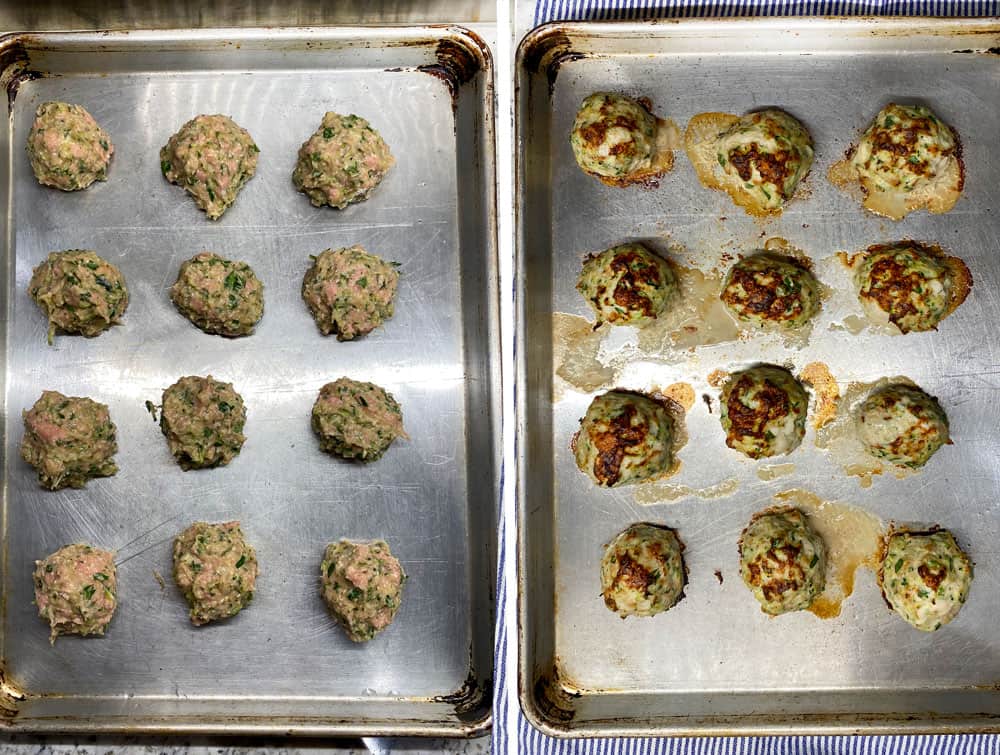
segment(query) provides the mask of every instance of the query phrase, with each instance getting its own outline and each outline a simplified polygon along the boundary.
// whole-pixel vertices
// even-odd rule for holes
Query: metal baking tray
[[[1000,224],[996,188],[1000,183],[1000,24],[994,20],[757,19],[640,23],[550,24],[523,40],[516,60],[518,353],[517,378],[520,701],[529,721],[554,736],[1000,731],[1000,561],[1000,434],[997,429],[1000,377]],[[575,388],[554,374],[561,341],[553,336],[557,314],[593,319],[574,287],[584,254],[641,238],[683,265],[711,274],[775,236],[808,253],[831,293],[806,345],[763,335],[650,356],[621,328],[603,338],[597,358],[611,365],[603,387]],[[862,508],[883,522],[939,523],[952,529],[976,561],[975,583],[959,620],[931,636],[914,631],[885,608],[871,571],[862,570],[838,617],[824,620],[805,612],[769,621],[740,581],[736,543],[750,515],[789,490]],[[789,457],[752,463],[725,447],[711,373],[759,361],[826,364],[840,388],[897,375],[906,375],[940,398],[951,419],[954,442],[921,473],[900,479],[883,473],[866,488],[817,445],[811,427],[801,448]],[[581,99],[602,89],[649,97],[656,115],[684,126],[695,113],[781,107],[805,121],[814,136],[817,157],[803,197],[789,204],[781,218],[761,222],[746,215],[723,194],[700,186],[683,151],[657,189],[611,189],[580,172],[567,139]],[[967,174],[965,194],[950,215],[916,213],[897,224],[862,212],[857,203],[830,185],[825,175],[885,102],[923,100],[957,128],[963,140]],[[592,397],[613,386],[648,390],[685,382],[695,391],[679,473],[665,484],[599,489],[577,470],[567,446]],[[936,332],[897,337],[844,326],[858,306],[837,253],[901,238],[935,241],[967,262],[976,280],[972,295]],[[622,621],[602,605],[598,565],[604,543],[635,520],[674,526],[685,544],[689,581],[682,602],[657,618]]]
[[[498,328],[492,65],[489,50],[475,34],[455,26],[18,34],[0,43],[10,117],[0,135],[5,158],[0,193],[5,212],[3,310],[4,450],[0,729],[27,731],[229,732],[310,735],[480,735],[490,726],[496,505],[499,483]],[[45,387],[106,402],[119,432],[118,474],[78,491],[43,492],[19,456],[21,413]],[[254,603],[232,620],[201,628],[190,626],[183,599],[171,581],[171,541],[190,521],[239,519],[259,558],[261,573]],[[320,336],[299,295],[310,254],[357,243],[402,265],[395,317],[363,340],[342,343]],[[369,200],[342,211],[312,207],[290,181],[297,150],[327,110],[364,115],[384,135],[398,162]],[[160,174],[158,149],[194,114],[224,112],[251,132],[261,150],[257,173],[222,219],[213,223]],[[92,248],[122,268],[132,296],[123,324],[94,339],[60,336],[48,347],[44,319],[24,291],[33,268],[51,249]],[[318,594],[318,567],[325,543],[342,538],[385,538],[410,576],[394,626],[369,644],[353,645],[327,614]],[[235,384],[247,403],[246,445],[225,469],[182,472],[144,406],[181,375],[210,374]],[[33,561],[78,539],[117,551],[121,605],[103,639],[60,638],[52,648],[31,599]],[[321,453],[310,427],[310,409],[320,386],[342,375],[380,383],[400,401],[409,437],[372,465],[346,463]],[[111,134],[116,148],[108,181],[70,195],[40,187],[34,180],[23,146],[37,104],[50,98],[82,103]],[[204,248],[250,263],[265,285],[265,314],[253,337],[231,340],[203,334],[175,312],[167,294],[181,262]]]

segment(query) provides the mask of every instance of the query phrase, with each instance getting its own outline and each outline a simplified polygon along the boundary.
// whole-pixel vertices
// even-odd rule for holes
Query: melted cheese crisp
[[[926,532],[897,531],[889,534],[885,544],[885,552],[878,573],[879,583],[884,597],[892,609],[916,629],[928,632],[935,631],[955,618],[966,601],[973,577],[972,563],[948,530],[933,530]]]
[[[964,183],[964,167],[959,139],[953,130],[925,106],[891,104],[880,111],[862,135],[856,147],[852,147],[845,159],[830,167],[828,179],[843,190],[858,185],[863,193],[863,206],[873,213],[897,220],[916,210],[924,208],[935,214],[950,211],[960,197]]]
[[[609,610],[618,613],[623,619],[629,616],[651,616],[669,609],[682,597],[686,574],[682,557],[683,546],[673,530],[666,527],[644,523],[632,525],[615,537],[607,546],[601,562],[602,595]]]
[[[735,203],[751,215],[762,216],[780,213],[812,166],[814,151],[811,137],[806,127],[792,116],[780,110],[769,109],[750,113],[741,117],[723,113],[705,113],[694,116],[688,125],[684,137],[684,147],[700,181],[707,187],[726,191]]]
[[[620,187],[649,181],[670,171],[673,166],[673,150],[680,146],[680,133],[673,121],[657,119],[650,111],[651,105],[648,100],[637,100],[616,93],[600,92],[586,97],[577,113],[570,139],[575,158],[581,169],[609,186]]]

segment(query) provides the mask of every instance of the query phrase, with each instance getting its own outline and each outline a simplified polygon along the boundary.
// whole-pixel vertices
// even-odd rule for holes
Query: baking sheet
[[[5,400],[2,665],[6,715],[0,723],[16,730],[210,731],[312,734],[480,734],[489,726],[498,455],[497,325],[491,64],[488,49],[471,31],[442,27],[49,34],[7,37],[3,47],[11,115],[2,136],[6,167]],[[107,403],[118,429],[120,473],[79,490],[43,491],[19,456],[21,414],[46,387]],[[402,267],[395,317],[363,340],[342,343],[320,335],[299,296],[310,253],[358,243]],[[252,605],[230,621],[194,628],[171,578],[171,539],[194,520],[240,519],[262,569]],[[342,211],[312,207],[289,180],[298,149],[327,110],[364,115],[385,138],[398,162],[369,200]],[[257,172],[220,222],[209,222],[184,192],[161,177],[157,150],[189,117],[224,112],[250,131],[261,151]],[[123,324],[93,340],[61,335],[48,347],[44,317],[25,293],[31,271],[51,250],[89,247],[121,268],[132,296]],[[326,543],[341,538],[385,538],[410,577],[393,627],[368,644],[352,644],[326,612],[318,593],[318,567]],[[232,381],[247,404],[246,445],[229,467],[183,473],[143,404],[189,373]],[[60,638],[52,648],[32,600],[33,561],[78,539],[117,551],[120,605],[105,639]],[[50,98],[83,104],[112,136],[116,149],[108,182],[65,195],[36,185],[23,146],[37,104]],[[308,421],[318,388],[342,375],[375,382],[396,395],[409,436],[371,465],[350,464],[321,453]],[[265,314],[253,337],[231,340],[203,334],[175,311],[167,294],[182,261],[205,249],[249,262],[265,285]]]
[[[995,21],[761,19],[631,24],[549,24],[523,41],[517,58],[518,306],[519,699],[531,723],[556,736],[991,730],[1000,729],[1000,638],[993,629],[1000,607],[998,555],[1000,473],[996,423],[1000,338],[992,325],[1000,312],[1000,230],[995,191],[1000,175],[995,136],[1000,132],[1000,30]],[[593,319],[574,286],[584,254],[641,238],[689,268],[718,272],[771,237],[782,237],[814,259],[821,282],[834,287],[805,346],[763,336],[649,357],[620,329],[605,337],[599,357],[612,365],[607,386],[584,391],[554,376],[560,345],[553,340],[554,313]],[[773,620],[763,615],[739,578],[736,542],[750,516],[788,489],[859,507],[885,522],[939,523],[952,529],[976,562],[975,583],[959,620],[930,636],[914,631],[885,607],[871,572],[861,570],[839,617],[823,620],[805,612]],[[944,449],[922,473],[901,479],[883,473],[867,489],[816,445],[814,429],[790,457],[752,463],[725,447],[711,373],[759,362],[827,364],[843,392],[849,384],[904,374],[940,398],[950,417],[955,445]],[[697,112],[783,107],[808,124],[818,151],[804,198],[792,202],[777,220],[754,221],[722,194],[700,186],[684,153],[657,189],[614,190],[583,174],[573,160],[568,137],[576,110],[586,95],[603,89],[651,98],[655,113],[684,125]],[[965,195],[948,215],[915,214],[898,224],[869,215],[826,181],[825,174],[885,102],[923,100],[957,128],[963,139],[967,172]],[[653,495],[645,485],[600,490],[576,469],[567,446],[592,397],[613,386],[647,390],[682,382],[695,390],[679,472]],[[836,270],[834,254],[901,238],[935,241],[968,263],[976,282],[968,301],[934,332],[897,337],[843,327],[856,308],[846,269]],[[598,563],[605,543],[631,522],[647,520],[675,526],[685,544],[689,582],[680,604],[653,619],[618,619],[601,602]],[[767,465],[793,463],[768,478]]]

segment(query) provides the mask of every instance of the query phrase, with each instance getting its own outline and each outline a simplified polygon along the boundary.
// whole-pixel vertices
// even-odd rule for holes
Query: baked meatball
[[[326,548],[321,566],[321,594],[329,610],[342,627],[349,638],[355,642],[367,642],[388,627],[398,611],[402,597],[402,589],[406,576],[399,562],[391,553],[389,547],[384,541],[354,542],[345,539],[335,543],[330,543]]]
[[[313,264],[305,274],[302,285],[302,297],[323,335],[337,334],[338,340],[351,340],[369,333],[394,314],[394,302],[399,276],[396,265],[368,252],[358,244],[350,248],[328,249],[313,258]]]
[[[870,246],[858,261],[855,277],[859,300],[870,318],[878,322],[890,322],[903,332],[934,330],[938,323],[964,301],[972,284],[968,268],[957,258],[947,257],[936,250],[918,242],[905,241],[892,244]]]
[[[369,462],[379,459],[397,437],[406,438],[400,406],[391,394],[375,384],[343,378],[323,386],[312,409],[312,427],[319,439],[323,451],[346,458]]]
[[[724,386],[721,395],[721,424],[726,433],[726,444],[753,459],[789,454],[799,446],[804,436],[808,404],[808,397],[801,383],[786,369],[772,365],[758,365],[732,374]]]
[[[955,618],[966,601],[973,577],[972,563],[948,530],[937,529],[925,532],[896,531],[890,533],[886,540],[884,554],[878,569],[878,579],[884,598],[892,609],[911,625],[922,631],[935,631]]]
[[[673,166],[673,143],[676,139],[674,124],[659,120],[651,113],[648,101],[634,99],[620,94],[600,92],[586,97],[578,110],[570,137],[571,146],[577,163],[583,171],[610,186],[621,187],[646,181],[670,171]]]
[[[964,185],[964,168],[959,140],[954,131],[925,106],[890,104],[881,110],[862,135],[858,144],[848,154],[847,158],[831,167],[829,177],[837,185],[859,184],[864,195],[863,206],[874,213],[897,220],[915,210],[926,208],[933,213],[943,213],[951,210],[960,196]]]
[[[218,381],[211,377],[188,376],[181,378],[163,392],[160,420],[160,427],[167,440],[170,451],[182,469],[189,470],[227,465],[238,455],[245,440],[243,433],[246,417],[246,409],[242,398],[229,383]]]
[[[35,268],[28,289],[29,295],[47,316],[49,323],[48,338],[50,345],[57,331],[91,337],[96,336],[119,322],[128,305],[129,298],[124,279],[119,269],[90,250],[67,250],[49,254],[46,260]]]
[[[682,598],[686,577],[682,553],[684,548],[673,529],[648,523],[636,523],[619,533],[607,546],[601,561],[602,596],[607,607],[624,619],[628,616],[652,616],[672,608]]]
[[[395,161],[385,141],[366,119],[356,115],[344,116],[328,111],[323,117],[321,125],[300,148],[292,179],[296,188],[307,195],[314,206],[328,205],[341,210],[352,203],[363,201],[383,179]]]
[[[188,603],[191,622],[197,626],[213,621],[228,618],[238,613],[252,601],[258,572],[258,565],[254,548],[247,543],[238,521],[223,523],[195,522],[175,538],[173,549],[173,572],[175,581]]]
[[[615,325],[643,326],[655,320],[679,294],[678,283],[673,271],[667,262],[640,243],[627,243],[586,257],[576,287],[594,311],[598,323],[606,322]]]
[[[819,285],[810,270],[792,257],[770,252],[761,252],[742,259],[731,267],[724,282],[721,298],[728,310],[736,319],[760,327],[772,323],[789,330],[803,327],[820,309]]]
[[[664,404],[645,395],[621,390],[612,390],[593,399],[571,444],[577,466],[600,486],[612,487],[638,482],[658,476],[670,469],[673,461],[674,421]]]
[[[114,614],[117,603],[117,577],[113,554],[86,544],[72,544],[62,548],[41,561],[36,561],[36,568],[33,575],[35,600],[41,618],[50,624],[50,640],[53,644],[59,635],[103,635]]]
[[[199,328],[207,333],[231,337],[250,335],[263,315],[263,286],[250,266],[243,262],[228,260],[212,252],[204,251],[182,264],[176,281],[170,291],[171,299],[180,312]]]
[[[860,439],[868,453],[897,465],[915,468],[922,467],[941,446],[950,442],[948,417],[937,399],[915,386],[904,384],[891,384],[873,391],[860,406],[857,413],[857,426]]]
[[[824,590],[826,569],[826,549],[823,539],[815,532],[804,513],[793,507],[778,507],[755,513],[739,539],[740,572],[743,580],[760,604],[763,612],[772,615],[807,609]]]
[[[52,101],[39,104],[28,137],[26,147],[32,169],[39,183],[65,191],[85,189],[95,181],[105,181],[114,149],[109,136],[97,123],[88,111],[80,105]]]
[[[168,141],[160,151],[161,171],[169,182],[182,186],[211,220],[217,220],[233,204],[242,188],[255,174],[259,151],[250,134],[225,115],[199,115],[184,124]]]
[[[40,486],[51,491],[68,487],[82,488],[90,478],[114,475],[118,471],[113,457],[117,451],[116,428],[105,405],[84,397],[68,397],[56,391],[44,391],[31,409],[23,413],[24,431],[21,447],[21,457],[36,469]]]
[[[705,186],[726,191],[735,203],[753,215],[778,214],[793,196],[802,179],[809,173],[813,162],[814,152],[811,136],[804,125],[786,112],[776,109],[767,109],[738,116],[722,113],[704,113],[693,116],[685,132],[685,148],[700,180]]]

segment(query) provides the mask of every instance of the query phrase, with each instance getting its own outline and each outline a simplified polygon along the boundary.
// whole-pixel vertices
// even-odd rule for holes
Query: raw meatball
[[[50,345],[58,328],[63,332],[91,337],[98,335],[120,321],[128,305],[129,298],[124,279],[118,268],[90,250],[68,250],[50,253],[46,260],[34,269],[28,290],[31,297],[45,313],[49,322],[48,340]]]
[[[305,275],[302,284],[302,296],[323,335],[337,334],[338,340],[350,340],[367,334],[394,314],[394,301],[399,275],[395,267],[396,263],[387,262],[357,246],[334,250],[328,249],[313,258],[313,263]]]
[[[21,446],[21,457],[37,470],[40,485],[50,491],[68,487],[82,488],[90,478],[114,475],[118,471],[113,457],[117,451],[116,428],[110,417],[108,407],[87,398],[65,396],[55,391],[45,391],[29,411],[22,413],[25,431]]]
[[[674,421],[663,404],[645,395],[625,391],[613,390],[593,399],[571,444],[577,466],[599,485],[610,487],[628,484],[658,476],[670,469],[673,461]]]
[[[392,622],[399,608],[406,576],[399,562],[391,553],[389,547],[384,541],[360,542],[342,541],[327,545],[321,567],[321,594],[328,608],[353,642],[365,642],[372,639]]]
[[[737,319],[761,327],[771,322],[787,329],[800,328],[810,320],[820,308],[820,295],[818,283],[812,273],[793,257],[769,252],[762,252],[742,259],[731,268],[725,280],[721,298],[731,314]]]
[[[163,392],[160,425],[172,454],[184,470],[225,466],[238,455],[245,440],[243,433],[246,411],[242,397],[235,391],[232,384],[218,381],[211,377],[188,376],[182,378]]]
[[[620,187],[649,180],[670,171],[673,166],[673,149],[678,139],[676,128],[671,122],[658,120],[650,111],[648,100],[636,100],[623,95],[600,91],[585,98],[576,116],[570,140],[576,161],[582,170],[611,186]]]
[[[401,409],[394,397],[379,386],[342,377],[336,381],[322,386],[312,411],[312,428],[319,438],[321,450],[347,458],[354,458],[367,462],[378,460],[397,437],[407,437],[403,427]]]
[[[826,549],[822,538],[816,533],[803,513],[793,507],[767,509],[754,515],[739,540],[740,571],[744,582],[761,605],[762,612],[772,615],[807,609],[825,587]]]
[[[800,382],[786,369],[772,365],[759,365],[732,374],[722,390],[721,399],[721,424],[726,433],[726,445],[754,459],[788,454],[799,446],[804,436],[808,404],[808,397]]]
[[[972,563],[949,531],[939,529],[926,532],[896,531],[888,536],[885,546],[885,552],[878,571],[878,579],[884,598],[893,610],[914,627],[922,631],[935,631],[955,618],[966,601],[973,577]]]
[[[387,145],[378,132],[374,130],[366,119],[356,115],[342,116],[333,112],[326,112],[317,131],[300,147],[292,179],[297,189],[307,195],[314,206],[328,205],[341,210],[352,203],[363,201],[382,180],[395,161]]]
[[[669,609],[682,598],[686,577],[682,553],[683,546],[673,529],[644,522],[632,525],[616,536],[607,546],[601,561],[602,596],[607,607],[624,619],[628,616],[651,616]]]
[[[81,106],[62,102],[44,102],[37,108],[26,146],[32,169],[39,183],[65,191],[85,189],[95,181],[107,180],[107,174],[114,148],[108,135],[97,123],[88,111]]]
[[[783,110],[767,109],[738,116],[722,113],[705,113],[694,116],[685,131],[685,148],[700,180],[707,187],[725,190],[735,203],[753,215],[778,214],[793,196],[800,182],[809,172],[813,162],[814,152],[811,136],[803,124]]]
[[[197,206],[206,212],[208,219],[217,220],[233,204],[242,188],[255,174],[259,151],[250,134],[225,115],[198,115],[183,125],[160,151],[161,171],[169,182],[182,186],[193,198]]]
[[[196,522],[175,538],[173,550],[173,563],[174,579],[190,606],[190,621],[197,626],[236,615],[253,600],[258,567],[255,551],[246,541],[238,520],[218,524]]]
[[[857,424],[859,436],[868,453],[897,465],[916,468],[923,466],[942,445],[950,442],[949,427],[947,415],[936,399],[917,387],[904,384],[892,384],[873,391],[861,405],[857,415]]]
[[[945,255],[932,248],[916,242],[900,242],[896,244],[872,246],[863,254],[855,275],[859,299],[869,317],[878,322],[891,322],[903,333],[935,329],[938,323],[964,301],[972,284],[971,275],[962,261]]]
[[[51,628],[50,640],[53,644],[58,635],[103,635],[114,614],[117,603],[117,577],[113,554],[85,544],[73,544],[62,548],[41,561],[37,561],[33,577],[36,603],[40,617],[48,621]]]
[[[586,258],[576,287],[594,310],[598,323],[607,322],[616,325],[645,325],[657,318],[679,294],[677,280],[669,264],[639,242],[617,246]]]
[[[890,104],[881,110],[863,134],[858,144],[845,160],[831,167],[829,177],[836,185],[860,184],[864,197],[863,206],[874,213],[898,220],[911,212],[925,207],[932,213],[949,212],[960,197],[964,183],[964,168],[959,140],[953,130],[925,106]]]
[[[263,285],[248,264],[241,262],[228,260],[212,252],[205,251],[182,263],[177,280],[171,288],[171,299],[182,314],[198,327],[207,333],[233,337],[250,335],[263,315]]]

